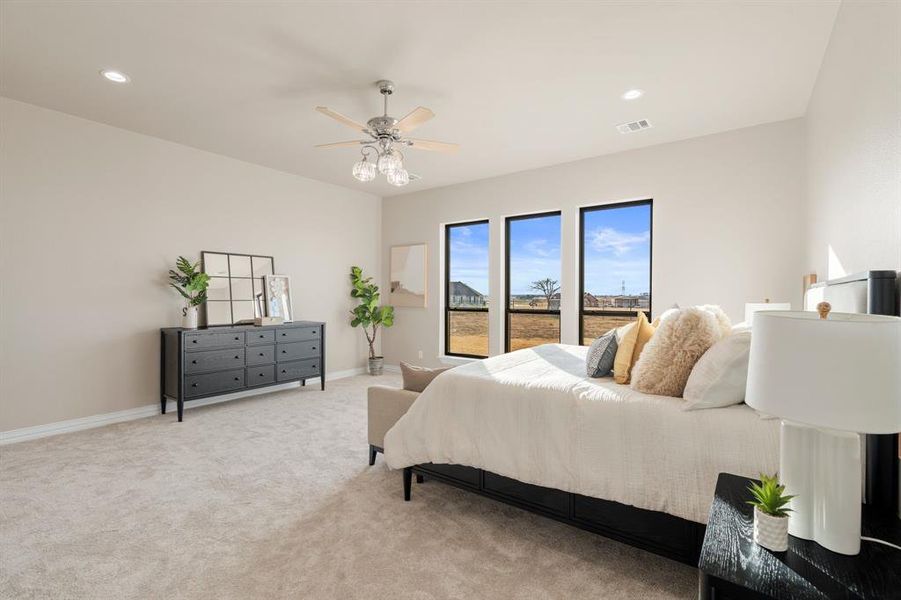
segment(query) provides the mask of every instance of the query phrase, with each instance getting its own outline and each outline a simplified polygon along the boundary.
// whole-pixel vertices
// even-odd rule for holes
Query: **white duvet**
[[[777,471],[779,454],[778,420],[762,419],[745,404],[708,410],[683,411],[683,399],[643,394],[608,378],[592,379],[585,376],[586,347],[553,344],[518,351],[459,366],[436,377],[385,437],[386,464],[395,469],[428,462],[458,464],[481,468],[517,480],[663,512],[705,524],[718,473],[727,472],[748,476]]]

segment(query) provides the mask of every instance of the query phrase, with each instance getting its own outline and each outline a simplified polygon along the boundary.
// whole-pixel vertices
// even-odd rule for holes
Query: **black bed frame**
[[[525,483],[476,468],[458,465],[428,463],[405,468],[403,474],[405,500],[409,501],[411,497],[413,474],[420,484],[427,479],[435,479],[544,516],[693,566],[697,565],[706,526],[661,512],[642,509],[615,502]]]
[[[404,500],[411,500],[413,474],[420,484],[427,478],[438,480],[529,511],[584,529],[692,566],[696,567],[707,526],[661,512],[643,509],[615,502],[525,483],[476,468],[460,465],[427,463],[403,468]],[[894,271],[871,271],[820,284],[827,287],[825,297],[832,301],[837,312],[866,312],[874,314],[899,314],[898,300],[901,296],[901,280]],[[888,436],[869,436],[867,463],[867,503],[883,509],[898,511],[898,435]],[[860,286],[867,306],[857,308],[845,302],[843,297],[850,287]],[[374,463],[375,453],[382,449],[370,446],[370,464]]]

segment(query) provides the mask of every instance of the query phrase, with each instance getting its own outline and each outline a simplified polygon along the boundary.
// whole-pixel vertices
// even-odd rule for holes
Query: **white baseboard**
[[[154,416],[160,414],[160,403],[140,407],[35,426],[16,429],[0,432],[0,445],[8,444],[98,427],[111,424]],[[214,397],[195,400],[185,403],[185,410],[265,393],[301,387],[299,382],[291,382],[285,384],[252,390],[248,390]],[[327,374],[327,381],[335,380],[367,373],[365,366],[353,369],[338,371]],[[175,412],[175,401],[170,399],[167,403],[167,414]],[[308,385],[313,382],[320,384],[320,377],[307,379]]]

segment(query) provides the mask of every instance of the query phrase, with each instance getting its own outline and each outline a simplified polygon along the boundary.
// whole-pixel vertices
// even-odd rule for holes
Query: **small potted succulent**
[[[760,483],[752,483],[748,488],[754,498],[747,503],[754,507],[754,540],[758,545],[778,553],[787,550],[788,544],[788,514],[792,510],[785,505],[795,496],[785,494],[785,486],[779,484],[777,477],[760,474]]]
[[[185,300],[185,305],[182,310],[183,316],[183,327],[189,329],[196,329],[198,325],[198,308],[207,298],[207,289],[209,285],[209,276],[199,271],[199,263],[192,263],[184,257],[180,256],[176,262],[176,270],[169,270],[170,285],[180,293]]]
[[[352,266],[350,276],[352,285],[351,296],[361,303],[351,311],[352,317],[351,323],[352,327],[362,327],[369,346],[369,353],[368,370],[371,375],[381,375],[383,371],[383,357],[375,355],[375,346],[377,334],[380,327],[392,327],[394,320],[394,308],[390,306],[383,306],[379,304],[380,296],[379,287],[373,283],[371,277],[364,277],[361,267]]]

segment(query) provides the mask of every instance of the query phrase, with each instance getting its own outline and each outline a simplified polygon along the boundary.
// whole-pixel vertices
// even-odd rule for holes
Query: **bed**
[[[777,420],[763,418],[745,404],[713,410],[684,411],[682,399],[642,394],[609,378],[592,379],[585,376],[586,347],[552,344],[505,354],[455,368],[437,377],[385,437],[385,458],[390,468],[405,469],[405,495],[409,497],[411,476],[437,478],[691,564],[695,562],[719,471],[749,476],[777,470],[779,451],[779,432]]]
[[[722,471],[747,476],[778,470],[778,421],[762,417],[745,405],[697,411],[682,411],[682,399],[641,394],[607,379],[591,379],[583,375],[587,348],[555,344],[510,353],[457,367],[437,377],[385,437],[385,458],[390,467],[403,470],[405,500],[410,500],[412,478],[433,478],[691,565],[696,566],[717,475]],[[895,271],[870,271],[815,285],[804,298],[808,308],[825,298],[836,311],[899,315],[901,279]],[[867,436],[866,502],[898,512],[901,444],[897,436]]]

